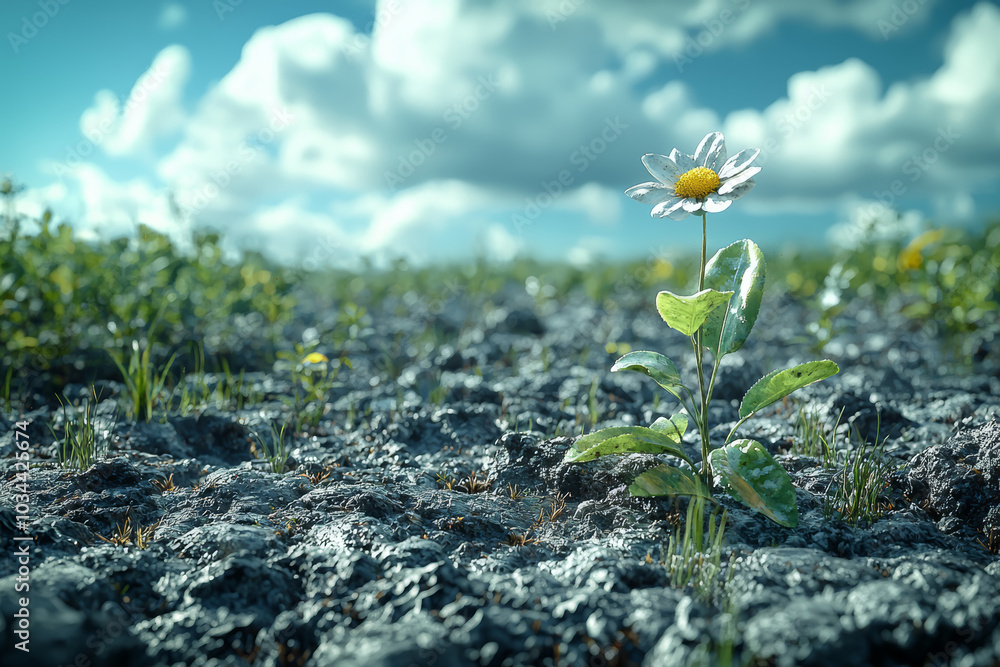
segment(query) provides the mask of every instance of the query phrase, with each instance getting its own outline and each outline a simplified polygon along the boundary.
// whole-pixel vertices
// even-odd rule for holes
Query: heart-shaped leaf
[[[612,373],[622,370],[629,370],[644,373],[650,377],[671,394],[680,399],[679,391],[685,388],[682,382],[677,369],[673,362],[662,354],[648,351],[634,351],[626,354],[617,360],[611,369]]]
[[[664,465],[660,465],[639,475],[629,487],[631,494],[638,497],[671,496],[680,495],[701,497],[707,499],[711,499],[711,495],[705,484],[693,473],[677,468]]]
[[[605,455],[634,453],[669,454],[690,462],[680,446],[673,441],[669,435],[646,427],[614,427],[600,430],[579,438],[567,451],[564,458],[564,462],[584,462],[593,460]]]
[[[705,289],[691,296],[680,296],[667,291],[662,291],[657,294],[656,301],[656,307],[662,319],[672,328],[687,336],[691,336],[702,326],[713,311],[728,302],[733,292],[722,292],[711,289]]]
[[[749,507],[785,527],[797,527],[798,515],[794,489],[789,475],[757,441],[742,439],[713,451],[709,455],[714,481],[722,486],[730,495]]]
[[[804,363],[788,369],[770,372],[759,380],[747,391],[740,405],[739,416],[743,419],[765,407],[774,403],[798,389],[836,374],[839,370],[838,365],[831,360],[823,360]]]
[[[679,412],[669,418],[664,417],[660,417],[651,424],[650,428],[655,431],[662,433],[668,437],[673,441],[679,444],[687,428],[689,421],[688,417],[684,412]]]
[[[759,311],[765,280],[765,264],[763,254],[757,245],[749,240],[742,240],[718,251],[706,265],[704,285],[720,292],[734,292],[727,307],[710,312],[703,327],[703,342],[717,358],[740,349],[751,331]]]

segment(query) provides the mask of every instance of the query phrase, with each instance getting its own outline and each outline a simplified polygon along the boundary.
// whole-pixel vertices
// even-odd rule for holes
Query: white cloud
[[[171,134],[183,124],[186,116],[183,109],[182,94],[190,72],[190,54],[183,46],[173,45],[162,50],[155,58],[150,69],[139,77],[123,105],[111,90],[101,90],[95,97],[95,105],[84,112],[80,121],[81,133],[112,156],[132,156],[150,152],[157,139]]]
[[[18,211],[28,215],[39,215],[46,208],[51,208],[57,220],[64,219],[72,220],[75,232],[86,238],[110,238],[132,234],[140,223],[171,235],[178,240],[184,239],[168,198],[160,187],[142,178],[120,181],[111,178],[99,167],[91,163],[83,163],[67,173],[66,180],[46,187],[28,190],[18,199]]]
[[[601,225],[615,225],[620,219],[622,210],[623,194],[620,190],[608,188],[597,183],[592,182],[585,184],[569,193],[563,203],[565,208],[583,213],[589,221]]]
[[[804,23],[824,28],[848,28],[880,40],[906,32],[927,22],[935,0],[913,0],[912,4],[895,0],[814,0],[808,3],[797,0],[771,0],[764,2],[749,0],[711,0],[695,3],[682,0],[662,0],[641,4],[621,2],[587,2],[583,0],[521,0],[522,10],[545,17],[554,32],[561,30],[575,22],[590,22],[602,41],[620,53],[628,53],[639,47],[651,49],[672,62],[710,51],[748,43],[769,33],[782,22]]]
[[[158,20],[158,24],[161,29],[168,30],[181,26],[186,22],[188,13],[184,5],[174,2],[167,2],[162,8]]]
[[[255,212],[242,228],[239,238],[243,247],[272,247],[271,254],[277,260],[292,266],[299,266],[309,270],[331,265],[345,267],[356,257],[353,251],[354,240],[330,213],[318,213],[305,210],[304,202],[290,199]],[[279,235],[284,240],[281,245],[274,244],[274,238]]]
[[[46,210],[50,210],[54,212],[66,213],[65,207],[67,202],[72,201],[72,196],[70,190],[65,183],[55,182],[46,186],[27,189],[19,194],[16,201],[18,213],[30,219],[40,219]]]
[[[239,62],[202,100],[186,125],[183,140],[159,163],[158,174],[179,192],[179,199],[193,198],[220,173],[229,174],[229,190],[237,196],[272,195],[293,184],[356,189],[374,180],[372,124],[366,110],[366,84],[359,63],[349,60],[346,48],[353,33],[348,21],[327,15],[312,15],[258,30],[245,45]]]
[[[826,235],[827,240],[834,246],[847,250],[854,250],[879,241],[903,241],[913,238],[928,227],[927,219],[920,211],[912,210],[898,212],[885,210],[878,201],[868,200],[852,200],[845,202],[841,209],[841,215],[846,219],[828,228]]]
[[[357,240],[357,249],[363,254],[376,255],[387,250],[416,259],[427,259],[455,244],[446,242],[450,239],[464,238],[471,242],[485,227],[485,223],[475,217],[495,203],[497,197],[488,191],[460,180],[428,182],[405,190],[391,197],[368,197],[365,204],[370,222]]]
[[[597,261],[608,258],[607,250],[611,244],[608,238],[600,236],[584,236],[578,240],[576,244],[567,252],[567,261],[577,268],[584,269]]]
[[[487,227],[485,232],[486,258],[503,262],[509,262],[522,252],[524,244],[523,240],[514,236],[503,226],[499,224],[492,224]]]
[[[813,72],[800,72],[789,79],[787,96],[761,111],[746,110],[729,114],[724,124],[728,144],[764,147],[758,163],[764,166],[751,207],[760,207],[798,198],[805,206],[831,205],[849,195],[881,199],[886,206],[895,206],[902,198],[947,196],[957,191],[971,192],[995,182],[1000,173],[995,157],[1000,151],[1000,128],[995,121],[995,110],[1000,104],[1000,49],[994,36],[1000,31],[1000,8],[984,3],[955,21],[944,54],[944,65],[930,77],[910,83],[896,83],[884,92],[877,71],[856,58]]]
[[[466,0],[379,2],[372,37],[358,33],[346,19],[317,13],[258,30],[244,46],[238,63],[186,113],[181,100],[191,61],[183,46],[165,48],[123,106],[106,90],[80,120],[110,156],[143,156],[182,127],[178,143],[156,163],[156,174],[186,211],[190,223],[240,230],[292,258],[314,237],[336,239],[352,252],[404,254],[413,258],[438,257],[442,247],[482,242],[503,257],[521,243],[497,224],[564,175],[569,179],[542,216],[562,210],[584,212],[594,223],[614,225],[627,209],[620,190],[648,178],[638,159],[646,152],[692,151],[704,133],[723,128],[731,154],[747,146],[764,147],[763,170],[747,211],[815,211],[874,196],[900,179],[906,196],[942,197],[954,192],[970,193],[999,175],[1000,129],[994,119],[1000,103],[1000,10],[985,2],[953,23],[941,68],[930,77],[884,86],[874,68],[856,59],[793,75],[786,94],[762,110],[744,109],[721,118],[680,81],[661,81],[650,90],[646,77],[671,65],[675,54],[731,10],[740,12],[701,48],[712,50],[755,39],[787,19],[850,28],[875,36],[879,19],[893,9],[891,0],[751,3],[746,0],[650,4],[637,21],[634,4],[586,2],[556,21],[550,13],[566,3],[476,3]],[[90,169],[79,181],[102,195],[89,203],[86,219],[139,206],[134,197],[157,194],[153,185],[118,185]],[[581,262],[603,246],[579,244],[573,255]],[[926,20],[928,2],[901,29]]]

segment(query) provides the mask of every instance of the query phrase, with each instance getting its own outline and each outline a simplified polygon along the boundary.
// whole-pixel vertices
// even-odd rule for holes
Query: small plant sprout
[[[830,360],[808,362],[792,368],[770,372],[748,389],[738,410],[739,418],[720,447],[714,448],[710,440],[709,407],[722,358],[741,349],[756,321],[763,294],[766,267],[761,249],[750,240],[741,240],[721,250],[706,262],[707,214],[722,212],[754,187],[753,178],[761,169],[751,165],[761,150],[746,149],[728,159],[723,134],[714,131],[705,137],[691,156],[674,149],[669,156],[646,154],[641,161],[658,181],[639,184],[625,193],[639,202],[653,205],[651,216],[682,221],[692,213],[702,214],[702,240],[698,292],[689,296],[660,291],[654,300],[658,313],[668,326],[690,338],[697,370],[696,384],[693,388],[684,383],[675,364],[662,354],[648,351],[629,352],[616,361],[611,371],[629,370],[646,374],[681,403],[683,409],[670,417],[661,417],[648,427],[616,427],[600,430],[579,438],[564,456],[567,462],[584,462],[609,454],[640,453],[668,454],[684,462],[691,471],[663,464],[638,476],[629,489],[634,496],[685,495],[710,499],[712,484],[721,487],[740,502],[785,527],[796,527],[798,511],[791,479],[759,442],[749,439],[734,439],[741,426],[758,412],[800,388],[833,375],[840,369]],[[695,477],[696,465],[683,451],[682,438],[692,418],[701,441],[700,481]],[[705,351],[712,352],[711,367],[706,367]]]
[[[127,514],[123,523],[119,521],[116,525],[117,532],[108,537],[97,535],[100,540],[118,546],[126,546],[130,544],[141,550],[147,549],[150,545],[161,522],[161,521],[145,526],[140,526],[132,522],[131,516]]]
[[[352,368],[349,360],[345,355],[331,360],[326,355],[312,349],[318,345],[319,341],[315,340],[305,345],[295,344],[295,353],[279,352],[278,357],[291,365],[292,377],[294,389],[294,398],[289,404],[296,416],[296,432],[306,427],[316,428],[324,415],[326,408],[326,397],[330,390],[337,384],[336,379],[341,367]]]
[[[842,468],[831,482],[833,494],[828,487],[825,497],[824,513],[827,518],[837,517],[854,526],[862,522],[871,523],[878,519],[888,507],[888,502],[883,498],[883,493],[888,485],[888,478],[895,468],[884,454],[884,447],[888,437],[879,440],[879,432],[876,433],[874,445],[869,445],[867,439],[862,437],[859,431],[855,428],[856,445],[845,454]]]
[[[798,410],[795,426],[792,452],[802,455],[819,459],[824,468],[830,468],[836,465],[837,457],[836,433],[843,415],[843,409],[834,426],[828,430],[824,428],[821,416],[818,411],[801,406]]]
[[[137,339],[132,342],[132,352],[127,369],[124,365],[121,356],[112,354],[112,359],[118,368],[127,386],[130,405],[136,419],[143,419],[147,422],[151,421],[154,407],[159,400],[164,389],[168,374],[176,355],[170,357],[162,371],[157,372],[151,363],[150,355],[153,343],[152,328],[148,336],[148,345],[141,352]]]
[[[259,450],[255,445],[251,445],[251,454],[255,457],[266,461],[271,471],[279,474],[284,472],[290,452],[288,444],[285,439],[288,423],[283,423],[279,431],[272,423],[269,432],[270,445],[256,431],[254,434],[260,446]]]
[[[692,496],[689,500],[683,534],[677,528],[669,539],[666,551],[662,556],[670,577],[672,586],[681,589],[691,586],[695,592],[703,601],[708,602],[717,587],[717,578],[722,569],[720,563],[727,516],[726,510],[719,511],[719,507],[715,507],[708,517],[706,532],[706,498],[701,496]]]
[[[103,432],[103,446],[101,442],[102,438],[97,426],[98,418],[96,412],[97,405],[100,399],[96,389],[91,386],[91,397],[86,400],[79,421],[71,419],[67,412],[67,406],[59,396],[56,397],[63,409],[63,438],[58,450],[58,458],[61,466],[65,468],[74,467],[81,471],[86,470],[108,452],[108,441],[117,423],[117,413]],[[55,438],[55,432],[50,425],[50,430]]]
[[[11,411],[12,405],[10,396],[12,373],[13,375],[13,366],[8,366],[3,383],[0,387],[0,409]]]

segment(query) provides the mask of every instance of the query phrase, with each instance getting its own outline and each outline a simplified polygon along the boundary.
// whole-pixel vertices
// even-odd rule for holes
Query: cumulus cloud
[[[800,72],[789,79],[787,96],[761,111],[747,110],[731,113],[723,123],[727,139],[738,145],[760,146],[765,150],[758,162],[766,168],[767,178],[760,178],[757,196],[747,205],[760,209],[791,202],[805,209],[834,203],[846,196],[867,197],[889,208],[905,197],[933,197],[974,190],[996,181],[1000,170],[994,156],[1000,151],[1000,130],[995,121],[995,110],[1000,102],[1000,51],[994,37],[1000,29],[1000,8],[983,3],[955,21],[944,52],[944,65],[930,77],[910,83],[895,83],[885,91],[876,70],[856,58],[812,72]]]
[[[856,58],[791,76],[786,94],[761,110],[745,108],[722,117],[683,82],[662,77],[677,54],[730,10],[733,19],[700,48],[717,49],[757,39],[782,21],[800,21],[828,27],[847,27],[877,37],[879,21],[893,10],[890,0],[751,3],[744,0],[649,4],[638,21],[634,3],[482,3],[465,0],[388,0],[379,3],[371,36],[359,31],[346,19],[317,13],[258,30],[245,44],[238,62],[188,112],[181,103],[191,58],[180,45],[163,50],[123,104],[105,90],[81,119],[81,129],[113,157],[144,155],[170,135],[178,140],[155,164],[155,174],[190,223],[243,230],[245,236],[298,250],[319,236],[352,252],[432,257],[445,245],[485,243],[502,257],[525,242],[510,235],[509,216],[535,206],[541,216],[560,211],[584,213],[591,224],[614,225],[623,215],[621,190],[647,178],[638,157],[646,152],[692,151],[706,132],[723,128],[732,154],[746,146],[761,146],[763,171],[747,211],[812,211],[891,196],[942,197],[955,192],[970,193],[997,177],[1000,128],[994,121],[1000,98],[1000,9],[983,2],[952,25],[940,69],[928,77],[885,86],[872,66]],[[80,184],[109,191],[88,217],[110,212],[119,217],[141,190],[156,194],[152,181],[122,186],[98,177],[92,164]],[[929,1],[899,26],[904,31],[926,19]],[[601,249],[594,236],[573,255],[580,261]]]
[[[170,135],[182,125],[186,117],[182,103],[182,93],[190,72],[190,54],[183,46],[173,45],[162,50],[155,58],[150,68],[138,78],[124,104],[113,91],[105,89],[97,93],[94,105],[82,114],[80,128],[83,135],[101,147],[110,156],[133,156],[149,152],[157,139]]]
[[[142,178],[120,181],[112,178],[99,167],[91,163],[83,163],[73,170],[66,182],[27,192],[24,199],[30,208],[32,200],[42,200],[60,217],[74,220],[74,229],[85,238],[109,238],[132,234],[140,223],[166,233],[178,233],[177,221],[166,193],[159,187]],[[71,190],[76,196],[69,196]]]
[[[747,0],[711,0],[695,3],[679,0],[663,0],[653,3],[597,3],[580,0],[522,0],[521,8],[545,18],[551,30],[560,30],[573,21],[593,21],[604,42],[620,53],[629,53],[639,48],[651,49],[673,63],[695,54],[748,43],[767,34],[781,23],[789,21],[826,28],[848,28],[878,39],[903,33],[927,22],[935,0],[913,0],[905,3],[895,0],[818,0],[806,3],[796,0],[770,0],[766,3]]]
[[[158,20],[158,24],[161,29],[170,30],[178,27],[184,24],[187,19],[187,10],[184,5],[174,2],[167,2],[162,8]]]

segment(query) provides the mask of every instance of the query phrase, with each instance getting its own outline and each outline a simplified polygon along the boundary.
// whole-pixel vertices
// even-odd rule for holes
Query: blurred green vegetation
[[[336,313],[318,328],[337,356],[372,326],[374,306],[393,304],[395,314],[427,321],[455,303],[480,305],[464,314],[472,322],[490,312],[495,296],[510,288],[523,289],[541,310],[547,302],[582,294],[606,310],[613,310],[627,297],[662,289],[690,289],[696,277],[698,259],[656,256],[625,263],[600,263],[584,268],[525,259],[498,266],[479,259],[462,266],[410,267],[401,259],[382,272],[369,265],[356,272],[331,270],[320,273],[276,265],[257,252],[245,252],[238,261],[227,261],[217,233],[195,232],[183,251],[165,235],[140,224],[134,237],[89,243],[74,239],[69,225],[54,226],[50,212],[33,222],[16,212],[17,186],[0,189],[6,203],[0,238],[0,338],[6,343],[0,357],[0,376],[16,385],[42,372],[47,375],[47,391],[70,382],[85,384],[98,379],[121,379],[113,362],[135,348],[157,350],[151,364],[158,369],[176,353],[175,373],[194,366],[194,350],[201,348],[219,369],[226,362],[235,370],[270,370],[280,351],[296,353],[288,326],[297,318],[308,323],[317,313]],[[1000,220],[978,231],[933,226],[915,235],[882,235],[851,248],[774,253],[768,260],[768,291],[784,292],[812,308],[811,340],[819,350],[836,335],[837,318],[856,298],[868,301],[882,318],[895,314],[936,330],[959,360],[969,361],[1000,328],[997,314],[1000,256]],[[448,342],[453,332],[433,332],[434,343]],[[258,342],[253,356],[245,354],[248,336]],[[22,231],[31,221],[40,231],[23,235]],[[147,339],[155,321],[156,341]]]
[[[818,351],[837,334],[836,319],[854,300],[861,299],[871,305],[881,320],[897,314],[940,338],[953,360],[965,364],[976,358],[1000,331],[998,300],[1000,296],[1000,220],[994,220],[978,231],[928,224],[919,232],[876,234],[880,222],[891,228],[891,221],[875,221],[866,229],[859,230],[861,240],[855,247],[785,258],[773,273],[781,276],[790,295],[810,305],[816,316],[809,328]]]

